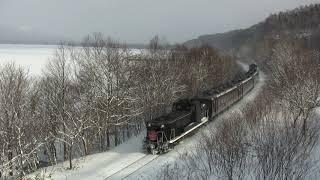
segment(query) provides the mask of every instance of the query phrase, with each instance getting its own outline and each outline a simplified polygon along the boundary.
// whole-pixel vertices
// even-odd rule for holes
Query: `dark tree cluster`
[[[315,29],[319,28],[320,10],[320,4],[311,4],[313,5],[302,6],[293,10],[291,10],[286,12],[282,12],[275,14],[272,15],[267,18],[264,25],[267,31],[281,31],[288,30],[286,31],[292,30]]]

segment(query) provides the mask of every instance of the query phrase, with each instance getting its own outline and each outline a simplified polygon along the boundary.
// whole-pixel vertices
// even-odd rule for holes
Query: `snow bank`
[[[66,179],[70,180],[87,179],[93,180],[97,179],[103,179],[123,168],[127,165],[137,160],[143,156],[145,156],[145,153],[143,153],[142,146],[144,135],[146,133],[141,133],[139,136],[132,138],[127,142],[116,147],[109,151],[104,153],[100,153],[88,156],[74,160],[76,168],[72,170],[67,170],[68,163],[66,162],[52,167],[44,168],[34,173],[27,176],[28,177],[33,178],[42,171],[46,171],[47,174],[53,173],[52,179]]]

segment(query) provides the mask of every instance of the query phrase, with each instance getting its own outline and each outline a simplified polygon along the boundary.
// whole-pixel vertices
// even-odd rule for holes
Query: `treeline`
[[[304,43],[306,47],[320,50],[320,45],[319,41],[320,37],[320,4],[310,4],[312,5],[302,6],[290,11],[282,12],[269,16],[265,21],[262,26],[263,30],[266,34],[264,40],[268,43],[267,41],[272,41],[276,40],[290,37],[300,41]]]
[[[310,4],[312,5],[302,6],[298,8],[284,12],[277,13],[270,16],[263,22],[249,29],[253,30],[255,38],[251,40],[252,41],[241,46],[238,51],[238,55],[240,55],[251,58],[258,61],[263,64],[270,60],[272,56],[272,49],[274,49],[277,44],[285,39],[291,41],[298,41],[305,47],[312,49],[320,50],[320,25],[320,4]]]
[[[277,13],[271,15],[265,20],[246,29],[236,30],[220,34],[216,34],[200,36],[198,39],[191,40],[185,43],[189,47],[195,47],[200,46],[203,44],[209,44],[212,46],[220,49],[236,58],[249,61],[247,63],[255,62],[264,65],[265,62],[270,60],[271,56],[271,51],[277,43],[283,39],[294,39],[297,41],[301,41],[306,47],[314,49],[320,50],[320,3],[300,7],[295,9]]]
[[[272,32],[299,30],[306,30],[317,29],[319,30],[320,8],[320,4],[312,4],[310,5],[302,6],[293,10],[282,12],[275,14],[273,14],[266,19],[264,25],[266,31]]]
[[[308,50],[294,43],[283,42],[276,45],[273,51],[272,59],[269,63],[270,74],[264,88],[254,100],[243,107],[242,112],[235,112],[227,115],[223,118],[217,120],[202,133],[199,140],[194,149],[186,151],[176,163],[165,166],[159,173],[150,179],[176,180],[185,179],[227,179],[231,180],[236,179],[275,179],[279,180],[292,179],[300,180],[305,179],[316,179],[319,175],[319,135],[320,119],[315,110],[320,107],[320,53],[316,51]]]
[[[101,34],[95,34],[84,39],[81,45],[63,44],[57,50],[54,58],[50,60],[40,77],[32,77],[28,75],[28,71],[12,63],[1,67],[0,74],[0,177],[14,176],[21,178],[26,174],[34,171],[42,166],[40,154],[46,158],[50,166],[69,159],[69,169],[73,168],[72,158],[105,151],[123,142],[132,136],[141,132],[144,128],[144,121],[162,114],[169,110],[173,102],[180,98],[192,96],[203,90],[216,85],[231,78],[236,70],[236,65],[230,58],[221,56],[212,48],[204,46],[200,48],[190,49],[181,46],[169,49],[155,37],[150,42],[149,48],[139,52],[129,49],[125,45],[110,39],[104,39]]]

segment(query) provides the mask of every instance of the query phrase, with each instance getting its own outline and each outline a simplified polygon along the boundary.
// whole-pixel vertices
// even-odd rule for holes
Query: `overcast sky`
[[[95,32],[101,32],[116,39],[130,43],[145,43],[153,36],[157,34],[161,37],[165,37],[171,43],[184,41],[195,38],[201,35],[223,32],[235,29],[248,27],[264,19],[272,13],[297,7],[302,5],[320,2],[320,0],[0,0],[0,26],[8,26],[18,28],[24,31],[35,31],[55,35],[59,35],[77,40],[90,33]]]

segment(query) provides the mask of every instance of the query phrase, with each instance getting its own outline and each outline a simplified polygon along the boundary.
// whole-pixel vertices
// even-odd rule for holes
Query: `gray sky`
[[[90,33],[95,32],[101,32],[116,39],[132,43],[145,43],[153,36],[157,34],[161,37],[165,37],[170,42],[181,42],[198,37],[199,35],[223,32],[235,29],[248,27],[266,18],[271,13],[294,8],[302,5],[319,2],[320,0],[0,0],[0,26],[8,26],[18,28],[23,31],[31,31],[42,32],[54,35],[59,35],[77,40]]]

